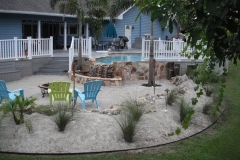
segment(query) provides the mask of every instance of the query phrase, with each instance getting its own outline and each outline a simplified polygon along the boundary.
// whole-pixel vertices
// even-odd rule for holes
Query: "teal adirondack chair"
[[[83,109],[87,108],[85,106],[85,100],[92,100],[93,103],[95,99],[96,104],[98,109],[100,108],[98,102],[96,98],[98,94],[98,92],[99,92],[103,82],[102,80],[96,80],[94,81],[89,81],[84,83],[84,90],[83,92],[79,91],[81,90],[75,89],[74,94],[74,102],[76,105],[77,99],[78,96],[81,99],[82,103],[82,109]]]
[[[48,91],[50,99],[50,105],[53,105],[53,102],[56,101],[67,101],[69,105],[71,104],[72,96],[72,89],[70,89],[70,82],[51,82],[50,84],[49,82],[49,87]]]
[[[5,82],[6,81],[0,80],[0,104],[1,104],[3,99],[7,99],[11,101],[13,101],[16,97],[17,96],[22,96],[24,99],[24,91],[23,89],[19,89],[11,91],[8,90]]]

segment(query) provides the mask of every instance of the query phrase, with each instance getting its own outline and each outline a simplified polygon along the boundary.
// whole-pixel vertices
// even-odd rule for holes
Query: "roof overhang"
[[[0,10],[0,13],[4,13],[17,14],[22,14],[35,15],[48,16],[63,17],[76,18],[76,15],[63,14],[57,13],[51,13],[39,12],[23,11],[7,10]]]
[[[116,19],[121,19],[122,20],[123,19],[123,15],[131,9],[133,7],[129,7],[128,9],[123,12],[118,16],[117,15]]]

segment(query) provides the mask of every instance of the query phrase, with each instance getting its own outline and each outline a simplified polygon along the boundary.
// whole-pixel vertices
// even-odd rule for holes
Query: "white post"
[[[49,53],[51,56],[52,58],[53,56],[53,36],[50,36],[49,43]]]
[[[32,43],[32,38],[30,35],[28,38],[27,36],[28,44],[28,50],[27,48],[28,58],[31,59],[32,59],[32,48],[31,47],[32,45],[31,41]]]
[[[145,37],[146,36],[142,37],[142,56],[141,60],[145,59],[144,58],[144,56],[145,52],[144,54],[145,50]]]
[[[92,58],[92,37],[89,37],[88,40],[88,52],[89,58]]]
[[[64,22],[64,50],[67,50],[67,22]]]
[[[17,38],[19,37],[14,37],[14,48],[15,60],[18,60],[17,49]]]
[[[74,58],[75,50],[74,45],[75,47],[74,40],[75,42],[74,37],[73,35],[72,37],[71,44],[69,50],[69,71],[73,70],[72,69],[72,63]]]
[[[41,21],[39,19],[38,24],[37,28],[38,26],[38,36],[39,40],[41,37]]]
[[[89,24],[87,23],[85,28],[86,32],[86,38],[89,38]]]

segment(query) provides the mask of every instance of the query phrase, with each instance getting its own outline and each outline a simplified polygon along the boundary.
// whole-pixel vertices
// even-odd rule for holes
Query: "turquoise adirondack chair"
[[[96,80],[94,81],[89,81],[84,83],[84,90],[82,93],[79,89],[75,89],[74,92],[74,102],[76,105],[77,99],[78,96],[81,99],[82,103],[82,109],[83,109],[87,108],[85,106],[85,100],[92,100],[93,103],[95,99],[96,104],[98,109],[100,108],[98,102],[96,98],[98,94],[98,92],[99,92],[103,82],[102,80]]]
[[[1,104],[3,99],[7,99],[11,101],[13,101],[16,97],[17,96],[22,96],[24,99],[24,91],[23,89],[19,89],[11,91],[8,90],[5,82],[6,81],[0,80],[0,104]]]
[[[56,101],[67,101],[69,105],[71,104],[72,96],[72,89],[70,89],[70,82],[50,82],[49,85],[48,94],[49,92],[50,101],[50,105],[53,105],[53,102]]]

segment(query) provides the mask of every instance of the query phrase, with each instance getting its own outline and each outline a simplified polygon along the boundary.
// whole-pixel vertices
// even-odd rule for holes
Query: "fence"
[[[153,43],[153,50],[154,58],[157,60],[177,60],[179,61],[183,59],[189,59],[189,55],[191,55],[191,54],[193,50],[192,48],[187,46],[187,43],[181,40],[172,39],[174,40],[172,41],[162,40],[158,39],[160,40],[154,40]],[[146,40],[145,37],[142,40],[142,60],[144,60],[149,59],[150,51],[150,40]],[[185,48],[186,50],[183,55],[183,51]],[[192,59],[194,58],[190,56],[190,59]]]
[[[4,60],[11,59],[19,60],[21,58],[25,58],[32,59],[32,57],[43,56],[48,55],[53,56],[53,37],[51,36],[50,38],[32,39],[31,37],[27,37],[27,39],[19,39],[16,37],[13,38],[15,39],[5,40],[0,40],[0,60]]]
[[[85,39],[84,38],[80,38],[81,42],[81,53],[83,57],[93,58],[92,57],[92,38],[90,37]],[[80,46],[79,48],[79,38],[76,38],[72,37],[71,46],[70,44],[69,53],[69,71],[73,70],[71,68],[74,56],[78,56]]]

